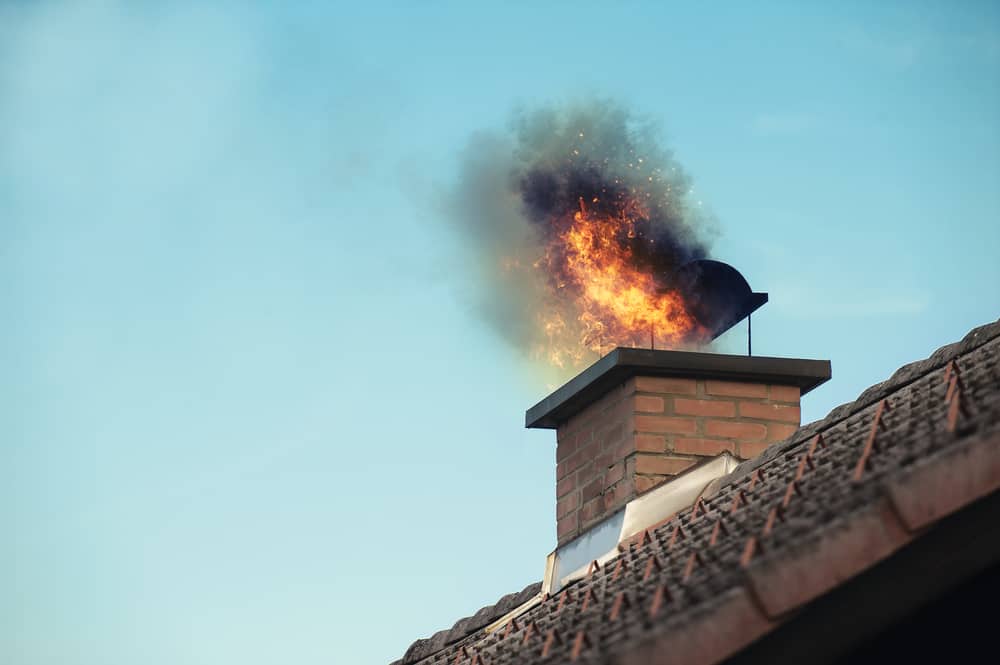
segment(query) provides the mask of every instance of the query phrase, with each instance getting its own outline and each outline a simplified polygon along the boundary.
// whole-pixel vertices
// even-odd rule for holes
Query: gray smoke
[[[629,247],[637,269],[650,272],[665,289],[672,271],[687,260],[706,257],[712,222],[690,200],[690,178],[661,142],[656,124],[636,118],[620,105],[607,101],[590,102],[515,111],[506,130],[477,133],[463,150],[459,179],[448,200],[449,217],[466,241],[468,268],[474,276],[476,310],[509,342],[532,356],[542,355],[552,336],[539,322],[548,314],[559,311],[572,327],[572,284],[567,284],[544,249],[570,225],[581,200],[604,216],[618,217],[629,201],[641,201],[643,213],[634,218],[627,235],[624,223],[615,240]],[[576,365],[593,361],[596,355],[588,352],[571,364]]]

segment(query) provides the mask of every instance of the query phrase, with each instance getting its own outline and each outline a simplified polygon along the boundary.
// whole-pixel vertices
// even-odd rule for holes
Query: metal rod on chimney
[[[650,332],[650,338],[651,350],[655,350],[654,337],[654,327],[651,323]]]
[[[748,314],[747,318],[748,324],[748,356],[752,356],[752,333],[751,320],[752,314]]]

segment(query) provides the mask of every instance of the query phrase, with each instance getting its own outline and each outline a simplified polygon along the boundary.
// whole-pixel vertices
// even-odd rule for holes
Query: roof
[[[1000,489],[1000,321],[971,331],[961,342],[943,347],[926,359],[900,368],[889,380],[866,389],[857,400],[834,409],[826,418],[800,428],[794,435],[737,468],[692,507],[622,545],[619,556],[488,634],[484,627],[539,591],[535,584],[427,639],[414,642],[398,665],[550,663],[715,663],[739,653],[855,579],[893,561],[964,514]]]
[[[658,376],[746,380],[799,387],[803,395],[831,378],[831,366],[829,360],[819,360],[736,355],[617,347],[526,412],[526,427],[554,429],[606,394],[608,390],[635,376]]]

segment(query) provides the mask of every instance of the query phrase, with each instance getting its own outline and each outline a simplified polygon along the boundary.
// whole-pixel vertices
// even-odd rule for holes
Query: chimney
[[[800,396],[831,378],[830,361],[726,355],[676,351],[617,348],[526,412],[526,427],[557,429],[556,478],[558,544],[563,545],[619,509],[640,494],[665,483],[700,462],[726,452],[746,460],[759,454],[769,445],[789,437],[800,425]]]

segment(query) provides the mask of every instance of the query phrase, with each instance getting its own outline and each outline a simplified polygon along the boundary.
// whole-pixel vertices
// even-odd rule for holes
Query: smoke
[[[656,123],[640,120],[623,107],[610,101],[592,101],[564,106],[515,110],[505,131],[483,132],[472,137],[462,155],[459,178],[449,200],[449,216],[466,241],[470,272],[476,276],[474,297],[478,311],[504,339],[534,358],[547,356],[554,364],[577,366],[594,361],[603,343],[628,345],[628,339],[598,339],[594,331],[607,332],[608,323],[574,305],[582,287],[565,269],[575,261],[560,240],[581,214],[605,221],[611,243],[625,254],[632,269],[650,276],[658,289],[670,289],[672,272],[687,261],[707,256],[714,223],[691,198],[691,179],[662,143]],[[554,338],[582,336],[575,350],[552,350]]]

